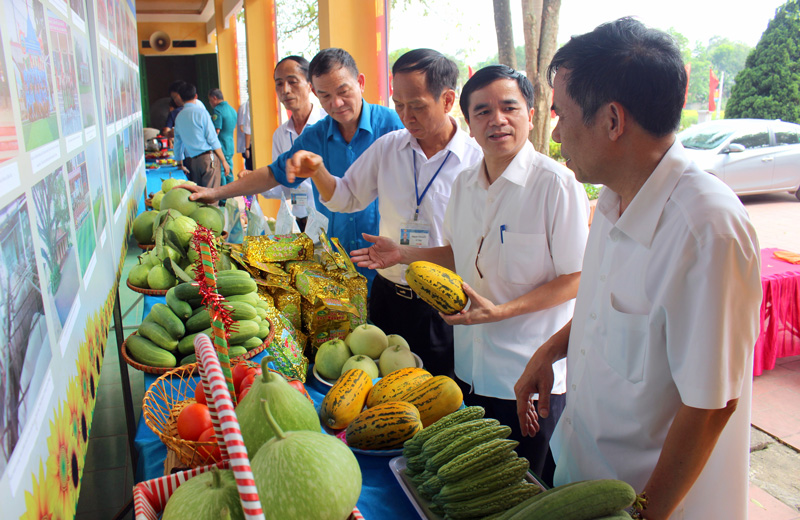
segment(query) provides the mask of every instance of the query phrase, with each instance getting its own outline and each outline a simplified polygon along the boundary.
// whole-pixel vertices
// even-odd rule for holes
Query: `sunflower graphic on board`
[[[47,462],[47,478],[50,482],[48,488],[48,502],[58,513],[60,518],[69,518],[74,515],[78,496],[79,472],[79,457],[77,451],[77,440],[73,435],[69,422],[69,413],[65,413],[63,403],[53,421],[50,422],[50,435],[47,440],[49,456]]]

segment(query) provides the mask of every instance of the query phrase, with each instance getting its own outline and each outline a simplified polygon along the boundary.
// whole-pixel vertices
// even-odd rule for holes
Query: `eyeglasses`
[[[478,261],[482,246],[485,237],[483,236],[482,235],[479,245],[475,261],[475,266],[480,278],[483,278],[482,273],[478,265]]]

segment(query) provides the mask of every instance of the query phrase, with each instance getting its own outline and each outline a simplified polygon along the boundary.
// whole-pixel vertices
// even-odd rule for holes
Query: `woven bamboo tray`
[[[132,358],[127,349],[127,338],[123,343],[120,349],[124,360],[132,367],[136,369],[150,374],[161,375],[165,374],[176,369],[176,367],[154,367],[140,363]],[[270,332],[264,340],[261,345],[250,350],[247,353],[232,359],[235,360],[248,360],[259,354],[265,350],[273,340],[275,332],[275,327],[272,321],[268,318],[263,318],[269,322],[270,328]],[[132,335],[137,333],[135,331]]]
[[[126,284],[128,288],[135,292],[145,295],[152,296],[165,296],[168,290],[168,289],[157,290],[155,289],[149,289],[137,287],[131,284],[130,281],[126,280]],[[142,247],[148,247],[146,246],[139,246]]]

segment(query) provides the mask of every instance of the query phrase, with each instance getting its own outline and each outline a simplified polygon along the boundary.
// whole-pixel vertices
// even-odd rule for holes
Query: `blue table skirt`
[[[384,457],[355,454],[362,472],[362,490],[357,506],[367,520],[379,520],[395,518],[402,519],[411,519],[419,517],[412,505],[389,468],[390,457]],[[135,475],[138,482],[163,476],[167,448],[140,416],[135,442],[139,457]],[[315,379],[309,366],[308,377],[305,386],[318,412],[322,400],[329,388]],[[152,306],[159,302],[164,303],[166,298],[145,296],[144,301],[144,317],[148,314]],[[159,376],[145,373],[144,376],[145,388],[149,388]],[[253,361],[260,361],[266,352],[253,357]]]

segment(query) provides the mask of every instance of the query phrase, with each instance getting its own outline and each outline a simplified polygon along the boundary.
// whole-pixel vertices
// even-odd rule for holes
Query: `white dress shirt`
[[[295,188],[291,188],[279,185],[263,193],[262,196],[269,199],[280,199],[282,194],[291,202],[292,194],[300,194],[305,197],[304,204],[292,204],[292,212],[295,217],[303,218],[308,216],[307,206],[314,205],[313,186],[311,179],[307,179]],[[294,141],[299,135],[296,130],[293,122],[290,118],[277,128],[273,135],[272,148],[272,161],[276,160],[278,156],[291,149]],[[327,115],[323,109],[313,106],[303,131]]]
[[[455,182],[444,224],[445,242],[452,245],[457,273],[481,295],[497,305],[511,301],[560,276],[580,271],[588,230],[588,200],[584,189],[570,170],[537,152],[528,141],[500,177],[489,186],[483,161],[463,172]],[[479,395],[503,399],[515,399],[513,387],[535,350],[568,322],[572,315],[574,299],[554,307],[493,323],[474,325],[458,325],[454,327],[455,373]],[[565,360],[554,363],[555,376],[553,393],[560,394],[565,392]]]
[[[241,104],[237,112],[236,141],[236,153],[243,153],[246,151],[245,142],[245,135],[251,135],[250,103],[248,99],[245,103]]]
[[[567,403],[551,441],[556,464],[555,485],[584,479],[615,478],[626,481],[641,493],[656,464],[669,429],[681,403],[700,409],[722,409],[729,400],[739,398],[738,406],[723,431],[704,470],[671,519],[695,518],[744,519],[747,515],[749,438],[753,351],[758,332],[761,295],[759,252],[756,234],[739,199],[721,181],[691,163],[678,139],[620,217],[618,195],[607,188],[601,193],[590,232],[568,348]]]
[[[323,204],[331,211],[349,213],[361,210],[378,198],[380,218],[380,234],[399,243],[401,227],[404,223],[413,219],[417,205],[416,201],[417,191],[421,195],[435,175],[439,171],[422,200],[419,209],[419,217],[430,224],[429,247],[443,246],[442,225],[453,182],[463,170],[481,160],[482,151],[475,141],[465,132],[458,129],[446,147],[428,159],[415,138],[404,128],[389,133],[376,140],[351,166],[342,178],[336,178],[336,189],[331,199]],[[407,265],[397,265],[378,271],[382,276],[395,283],[406,284],[404,276]],[[416,161],[417,179],[414,175],[414,161]]]

